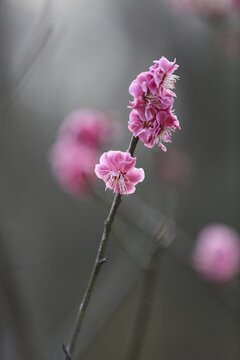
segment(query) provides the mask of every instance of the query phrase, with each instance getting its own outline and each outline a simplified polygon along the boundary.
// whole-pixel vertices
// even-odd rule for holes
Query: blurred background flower
[[[174,0],[169,0],[177,7],[178,7],[183,10],[191,10],[204,13],[207,14],[218,15],[216,16],[224,15],[230,12],[231,11],[235,11],[238,6],[237,1],[235,0],[178,0],[180,1]]]
[[[59,130],[57,139],[50,152],[49,158],[55,178],[62,186],[65,190],[79,196],[90,192],[89,185],[96,183],[96,176],[94,170],[96,164],[103,148],[110,144],[114,140],[121,138],[121,128],[120,123],[116,121],[117,116],[112,113],[112,116],[103,113],[92,109],[81,109],[73,112],[65,119]]]
[[[159,179],[163,182],[165,186],[170,187],[178,188],[188,184],[191,178],[192,166],[192,162],[190,156],[182,150],[176,147],[171,147],[165,155],[155,153],[154,155],[156,169],[156,173]]]
[[[230,280],[240,272],[240,239],[236,231],[224,225],[218,224],[213,224],[203,228],[198,236],[196,246],[194,250],[192,259],[194,268],[208,280],[218,283],[224,283]]]

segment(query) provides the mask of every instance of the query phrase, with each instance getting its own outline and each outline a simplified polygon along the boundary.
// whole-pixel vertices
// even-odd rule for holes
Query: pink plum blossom
[[[113,116],[107,116],[106,114],[96,110],[90,109],[81,109],[73,112],[66,118],[60,128],[59,135],[60,138],[64,137],[65,138],[67,137],[76,142],[83,145],[98,149],[102,146],[107,143],[114,132],[116,126],[116,122],[113,118]]]
[[[104,113],[91,109],[80,109],[73,112],[68,116],[65,119],[59,130],[57,138],[50,152],[49,160],[52,167],[53,173],[56,179],[65,190],[75,195],[82,195],[89,190],[89,184],[96,181],[96,177],[94,172],[94,168],[100,153],[102,146],[108,143],[111,138],[113,139],[115,135],[121,135],[121,128],[117,121],[117,116],[113,113]]]
[[[180,128],[179,122],[176,116],[169,112],[163,111],[159,111],[152,116],[151,120],[147,119],[143,111],[139,111],[133,110],[130,114],[129,125],[128,127],[131,132],[132,130],[134,137],[138,136],[140,140],[144,142],[145,146],[151,148],[156,144],[157,144],[161,147],[163,151],[167,150],[163,142],[171,142],[171,133]]]
[[[192,259],[194,268],[206,278],[210,281],[218,283],[224,283],[230,280],[239,272],[240,266],[240,239],[235,230],[225,225],[217,224],[206,226],[199,234]]]
[[[173,103],[173,96],[175,96],[172,90],[175,88],[175,81],[180,78],[172,73],[180,67],[174,62],[168,61],[165,57],[161,57],[159,61],[154,61],[154,65],[150,67],[149,71],[147,72],[140,73],[135,80],[132,81],[129,88],[129,93],[134,97],[134,101],[130,103],[132,109],[138,109],[139,107],[154,108],[158,110],[171,110]]]
[[[207,15],[211,15],[220,16],[228,14],[229,12],[234,10],[235,2],[234,0],[171,0],[171,1],[175,7],[180,8],[180,9],[186,11],[184,10],[190,11],[188,10],[199,12]]]
[[[233,5],[236,9],[240,9],[240,0],[232,0],[233,4]]]
[[[143,181],[145,176],[144,170],[141,168],[135,168],[136,158],[132,157],[128,152],[116,151],[110,151],[103,153],[100,159],[100,164],[96,164],[95,168],[95,172],[97,176],[105,182],[107,188],[112,189],[115,193],[126,194],[131,194],[135,192],[135,187],[138,183]]]
[[[151,66],[148,72],[140,73],[135,80],[133,80],[129,88],[129,92],[135,98],[130,103],[130,107],[132,110],[129,116],[128,129],[132,131],[134,136],[138,136],[140,140],[144,142],[145,146],[152,148],[156,144],[158,144],[166,152],[166,148],[163,144],[163,142],[171,142],[171,133],[180,128],[179,122],[177,118],[173,113],[172,109],[174,101],[175,93],[172,91],[175,87],[175,82],[179,77],[173,73],[179,66],[177,65],[175,59],[172,63],[164,57],[161,57],[160,60],[154,62],[154,65]]]
[[[76,195],[82,195],[89,191],[88,183],[95,181],[94,167],[98,157],[98,153],[97,151],[87,147],[80,144],[76,144],[68,139],[61,139],[56,142],[51,149],[49,158],[52,168],[54,176],[59,183],[66,191]]]
[[[153,76],[156,87],[155,92],[157,91],[159,92],[160,87],[162,87],[167,90],[170,94],[175,95],[171,90],[175,88],[175,81],[179,79],[178,75],[173,74],[175,70],[176,70],[180,67],[176,63],[176,59],[172,62],[171,62],[167,59],[165,57],[161,57],[159,61],[154,61],[154,65],[153,65],[149,68],[150,72]]]
[[[163,156],[159,155],[160,156],[155,157],[156,167],[158,177],[168,186],[177,187],[185,185],[191,177],[192,163],[191,159],[187,153],[180,149],[176,148],[171,148],[169,152]]]

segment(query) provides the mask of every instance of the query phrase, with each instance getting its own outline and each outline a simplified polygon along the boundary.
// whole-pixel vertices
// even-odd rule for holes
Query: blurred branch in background
[[[141,289],[138,298],[138,303],[132,332],[127,353],[128,359],[136,359],[140,358],[141,350],[144,345],[144,338],[147,332],[147,326],[151,313],[153,303],[149,300],[154,297],[155,288],[158,281],[161,253],[165,252],[196,278],[203,288],[222,308],[222,309],[234,319],[240,328],[240,315],[238,303],[236,299],[240,299],[238,284],[233,282],[224,286],[219,286],[209,283],[200,277],[191,266],[191,255],[194,242],[188,234],[184,231],[172,220],[139,199],[135,199],[134,202],[123,204],[122,208],[118,217],[115,222],[113,230],[114,234],[122,248],[142,270]],[[98,204],[106,211],[106,201],[95,192],[94,195]]]
[[[47,1],[43,6],[41,11],[39,15],[39,19],[36,26],[32,33],[25,53],[19,61],[18,66],[17,73],[13,81],[9,76],[11,73],[11,69],[9,69],[9,65],[4,58],[4,61],[2,71],[4,78],[4,89],[2,103],[3,109],[9,106],[20,89],[22,85],[27,78],[30,74],[46,47],[53,33],[52,10],[50,1]],[[4,21],[2,26],[6,26],[3,32],[2,30],[3,37],[1,46],[4,48],[8,40],[8,28],[9,24]],[[7,13],[7,6],[5,11]]]
[[[162,251],[165,249],[161,248],[161,243],[164,239],[168,230],[168,224],[163,224],[159,232],[158,240],[159,246],[154,253],[151,259],[150,263],[145,271],[144,270],[141,286],[141,290],[138,298],[138,302],[135,317],[132,333],[129,341],[126,360],[129,360],[136,359],[136,360],[141,358],[141,352],[144,345],[144,341],[148,330],[148,325],[149,319],[151,315],[151,311],[154,304],[154,296],[156,288],[157,283],[159,279],[158,275],[159,265],[161,258]]]
[[[37,351],[36,344],[36,340],[33,332],[31,319],[29,318],[29,314],[24,301],[22,293],[14,273],[14,268],[9,259],[8,252],[5,245],[3,236],[1,231],[0,236],[0,270],[1,296],[4,300],[4,306],[1,307],[3,312],[5,305],[7,309],[7,317],[10,318],[9,324],[9,329],[14,331],[10,332],[11,346],[12,349],[16,348],[18,359],[26,360],[29,359],[36,360],[41,358]],[[8,330],[6,324],[2,330],[5,334]],[[3,342],[5,337],[2,335]],[[1,345],[4,349],[4,344]]]
[[[191,267],[191,256],[194,243],[189,235],[183,230],[172,220],[168,218],[157,210],[149,206],[149,205],[138,199],[131,209],[128,203],[128,210],[129,212],[127,217],[124,216],[124,221],[139,233],[138,237],[129,236],[128,240],[125,238],[120,240],[120,244],[132,259],[138,263],[142,269],[147,269],[156,251],[161,247],[172,257],[196,277],[205,289],[223,308],[227,312],[240,324],[240,307],[232,307],[233,304],[229,303],[229,293],[232,292],[240,301],[240,290],[239,285],[236,281],[231,284],[223,286],[219,286],[209,283],[200,277],[196,271]],[[161,239],[161,230],[164,223],[169,225],[167,234]],[[136,242],[136,248],[132,246],[131,242]],[[144,258],[138,255],[141,253],[144,254]],[[143,259],[141,263],[139,263],[139,259]]]

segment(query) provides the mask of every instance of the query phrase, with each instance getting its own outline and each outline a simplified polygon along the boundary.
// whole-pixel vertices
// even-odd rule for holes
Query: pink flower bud
[[[214,224],[206,227],[201,231],[197,239],[196,246],[193,253],[192,259],[194,268],[206,278],[207,280],[218,283],[224,283],[232,279],[240,270],[240,239],[235,230],[225,225],[218,224]]]

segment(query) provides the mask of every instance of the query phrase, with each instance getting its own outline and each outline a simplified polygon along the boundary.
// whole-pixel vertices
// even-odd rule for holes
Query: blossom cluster
[[[171,142],[171,133],[176,129],[180,129],[179,121],[172,111],[175,94],[173,91],[175,87],[175,83],[178,78],[174,73],[178,66],[175,61],[171,62],[162,56],[159,61],[155,61],[154,65],[150,67],[148,72],[141,72],[131,84],[129,88],[129,93],[135,98],[130,103],[131,112],[129,118],[128,127],[135,137],[138,137],[147,147],[152,148],[156,143],[166,152],[166,148],[163,142]],[[95,170],[96,175],[105,182],[106,188],[112,189],[115,193],[126,194],[134,193],[136,184],[143,181],[145,176],[144,170],[135,168],[136,159],[131,156],[128,152],[114,151],[109,151],[101,156],[100,163],[96,165]]]
[[[129,152],[115,151],[110,150],[101,156],[98,164],[96,164],[100,149],[109,139],[114,131],[118,132],[113,122],[111,123],[106,115],[97,111],[83,108],[72,113],[66,118],[59,131],[57,139],[50,152],[50,160],[55,177],[65,190],[76,195],[85,193],[88,189],[88,185],[95,180],[94,169],[97,176],[105,182],[106,187],[119,194],[134,194],[136,184],[143,181],[145,176],[143,168],[135,168],[136,159]],[[130,86],[129,91],[134,98],[130,105],[131,111],[128,126],[135,136],[142,140],[147,147],[152,148],[156,143],[166,152],[166,148],[163,142],[171,142],[171,133],[180,128],[179,122],[173,111],[175,81],[179,78],[174,73],[178,66],[175,61],[171,62],[162,56],[159,61],[157,61],[150,67],[148,72],[140,73]]]
[[[167,150],[163,142],[171,142],[171,133],[180,128],[179,121],[173,111],[173,107],[175,94],[173,91],[175,87],[175,82],[180,78],[173,73],[179,68],[175,61],[171,62],[164,57],[161,57],[160,60],[154,62],[154,64],[149,69],[149,71],[140,73],[135,80],[133,80],[129,88],[129,93],[135,98],[130,103],[130,107],[132,110],[129,116],[128,128],[136,138],[138,136],[140,140],[144,142],[145,146],[151,148],[157,144],[161,147],[163,151]]]
[[[101,112],[91,109],[81,109],[73,112],[65,119],[59,131],[56,141],[51,150],[49,156],[55,178],[66,191],[76,195],[83,195],[89,188],[88,184],[96,181],[94,167],[96,163],[103,145],[105,145],[116,129],[116,123],[112,118]]]

